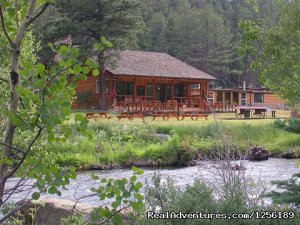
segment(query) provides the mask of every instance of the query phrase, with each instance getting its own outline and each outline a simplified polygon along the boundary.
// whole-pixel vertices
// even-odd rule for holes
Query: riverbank
[[[196,121],[189,120],[179,121],[172,119],[168,121],[159,120],[153,121],[147,118],[145,123],[139,120],[135,120],[131,122],[126,120],[119,121],[111,120],[103,120],[95,122],[90,122],[90,128],[94,133],[94,139],[90,141],[86,138],[78,136],[75,131],[72,139],[65,143],[53,144],[46,145],[45,151],[50,155],[44,163],[54,163],[60,165],[61,167],[74,166],[79,170],[94,169],[109,169],[123,167],[130,167],[133,165],[144,167],[181,166],[187,166],[192,160],[199,159],[211,159],[224,154],[224,145],[236,156],[245,156],[251,146],[262,146],[267,149],[271,155],[277,155],[284,152],[292,150],[298,155],[300,152],[300,141],[299,134],[292,133],[276,127],[273,120],[266,119],[246,120],[215,121],[212,117],[207,121],[203,119]]]

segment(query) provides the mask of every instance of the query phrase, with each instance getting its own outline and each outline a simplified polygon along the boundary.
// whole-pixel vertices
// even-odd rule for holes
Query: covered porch
[[[112,89],[115,94],[113,101],[113,110],[120,110],[124,107],[133,110],[133,109],[145,111],[155,108],[178,108],[197,108],[201,107],[206,100],[207,94],[207,87],[208,89],[207,81],[199,79],[174,79],[152,78],[148,77],[144,78],[138,77],[125,77],[113,76],[111,79]]]

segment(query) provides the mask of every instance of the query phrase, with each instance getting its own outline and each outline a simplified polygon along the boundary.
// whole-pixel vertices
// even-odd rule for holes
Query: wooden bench
[[[107,115],[107,112],[88,112],[90,113],[86,113],[86,118],[89,119],[95,119],[93,120],[97,121],[102,118],[109,119],[107,120],[111,119],[111,117]]]

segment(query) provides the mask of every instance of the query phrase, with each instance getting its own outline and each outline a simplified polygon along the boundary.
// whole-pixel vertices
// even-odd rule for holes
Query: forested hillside
[[[246,80],[248,86],[258,86],[258,75],[250,71],[250,67],[253,57],[246,54],[243,58],[239,54],[239,43],[244,35],[239,26],[239,22],[246,19],[251,19],[267,27],[271,27],[277,24],[282,3],[272,0],[259,1],[243,0],[131,0],[121,1],[117,0],[111,1],[105,0],[89,1],[84,4],[80,1],[59,0],[34,26],[35,33],[43,43],[53,42],[71,34],[74,44],[79,45],[87,52],[91,51],[92,44],[102,36],[104,36],[113,43],[115,49],[131,49],[149,51],[165,52],[199,69],[215,76],[219,80],[213,85],[225,87],[236,87],[241,85],[242,81]],[[49,59],[49,51],[44,48],[40,53],[43,60]]]

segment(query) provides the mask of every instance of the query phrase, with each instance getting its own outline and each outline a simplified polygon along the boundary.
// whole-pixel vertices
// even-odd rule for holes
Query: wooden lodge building
[[[164,103],[172,100],[182,104],[190,105],[200,99],[205,99],[208,93],[208,83],[216,79],[214,77],[199,70],[165,53],[133,51],[126,50],[119,53],[116,65],[110,67],[106,67],[103,74],[105,82],[101,82],[105,93],[101,96],[105,99],[105,105],[106,109],[110,109],[119,103],[134,102],[145,102],[158,101]],[[88,108],[97,109],[101,103],[100,83],[99,77],[95,77],[91,75],[85,80],[78,83],[77,93],[90,92],[92,99]],[[75,108],[81,107],[79,103],[74,103]]]
[[[73,108],[85,108],[106,110],[111,109],[116,109],[118,105],[141,102],[157,102],[166,103],[170,101],[178,103],[180,107],[199,107],[199,102],[206,101],[220,111],[233,111],[235,106],[265,106],[271,108],[284,108],[285,104],[284,100],[263,88],[251,89],[247,88],[241,89],[208,89],[209,83],[215,80],[214,77],[195,68],[167,54],[163,53],[135,51],[126,50],[119,53],[115,65],[106,67],[100,78],[89,75],[87,80],[78,82],[77,92],[79,96],[84,93],[89,97],[83,98],[89,104],[81,103],[75,100]]]
[[[285,109],[286,103],[283,99],[278,96],[271,91],[269,91],[264,88],[251,88],[219,89],[209,89],[208,93],[207,100],[210,104],[216,104],[229,107],[232,106],[261,106],[266,107],[272,109]]]

